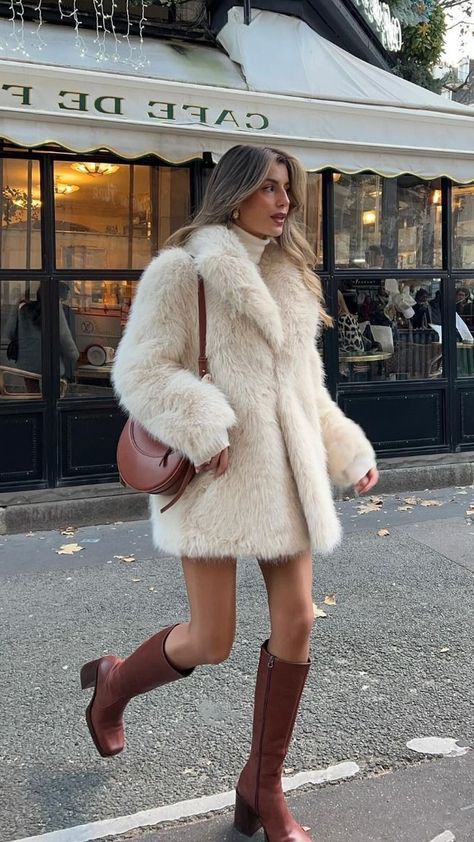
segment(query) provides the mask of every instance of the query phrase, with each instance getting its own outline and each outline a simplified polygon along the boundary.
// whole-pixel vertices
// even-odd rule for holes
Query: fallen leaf
[[[153,591],[152,592],[156,590],[155,586],[150,586],[149,589],[149,591]]]
[[[76,532],[76,530],[72,527],[68,527],[64,530],[62,530],[60,534],[67,536],[73,536]]]
[[[378,506],[382,506],[383,504],[383,499],[379,497],[375,496],[372,496],[368,499],[370,499],[370,503],[371,502]]]
[[[324,601],[325,604],[330,605],[336,605],[336,593],[325,596]]]
[[[318,607],[315,602],[314,604],[313,602],[313,609],[314,617],[315,619],[319,618],[323,618],[327,617],[327,613],[318,608]]]
[[[470,506],[468,510],[466,510],[466,516],[474,518],[474,504],[470,504]]]
[[[413,506],[409,505],[404,505],[406,506],[400,506],[398,507],[398,511],[406,511],[410,512],[413,511]]]
[[[294,767],[289,767],[284,769],[284,773],[285,775],[292,774],[294,771]]]
[[[390,531],[388,530],[389,529],[383,528],[377,531],[377,535],[380,537],[385,537],[389,535],[390,535]]]
[[[435,500],[420,500],[420,505],[424,507],[438,507],[443,505],[443,502]]]
[[[415,497],[410,497],[408,498],[404,498],[404,502],[409,505],[412,506],[416,506],[418,501],[419,500]]]
[[[359,514],[363,514],[377,511],[380,511],[380,506],[377,504],[370,502],[359,504],[358,511]]]
[[[449,651],[450,651],[450,647],[444,647],[439,650],[440,653],[445,653]]]
[[[114,559],[115,558],[124,562],[125,563],[131,563],[135,562],[135,558],[134,555],[125,556],[121,555],[114,555]]]
[[[308,832],[312,829],[311,828],[310,826],[302,826],[303,831]]]
[[[132,578],[131,581],[135,583],[139,582],[142,580],[139,578]]]
[[[57,554],[62,554],[71,555],[84,549],[84,548],[76,543],[72,543],[70,544],[66,544],[61,546],[59,550],[56,550]]]

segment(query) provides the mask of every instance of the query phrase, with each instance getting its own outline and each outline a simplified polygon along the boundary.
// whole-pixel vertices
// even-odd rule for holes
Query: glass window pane
[[[340,281],[338,293],[338,320],[339,378],[347,382],[363,382],[377,380],[399,380],[440,377],[442,372],[442,279],[399,280],[394,278],[382,280],[369,280],[363,276],[355,279]]]
[[[59,285],[65,319],[60,334],[61,346],[61,378],[66,382],[61,391],[62,397],[84,397],[112,395],[113,391],[110,380],[113,359],[125,325],[135,289],[136,283],[128,280],[112,281],[77,280]]]
[[[339,268],[391,268],[404,269],[429,268],[442,265],[441,236],[442,210],[440,181],[421,181],[414,176],[404,175],[394,179],[384,178],[373,174],[351,175],[334,173],[335,238],[336,264]]]
[[[0,238],[0,269],[40,269],[42,264],[41,241],[41,202],[39,162],[21,159],[0,159],[0,201],[1,215]]]
[[[316,255],[316,267],[323,267],[323,229],[322,206],[322,175],[318,173],[307,173],[307,197],[305,207],[304,223],[308,240]]]
[[[462,186],[453,186],[452,195],[453,239],[453,266],[457,268],[471,269],[474,268],[474,182],[473,184]]]
[[[474,279],[465,279],[456,281],[456,331],[457,353],[457,372],[459,377],[474,376]]]
[[[42,334],[41,297],[39,281],[14,281],[12,282],[2,282],[0,286],[0,400],[25,399],[37,399],[42,397],[42,360],[41,356]]]
[[[189,186],[189,170],[166,167],[153,168],[147,166],[119,164],[98,164],[83,162],[61,162],[54,163],[56,235],[56,259],[58,268],[73,269],[112,269],[143,268],[168,236],[188,218],[190,209]]]
[[[157,191],[158,229],[158,248],[162,248],[167,238],[179,228],[185,224],[190,215],[190,170],[183,168],[159,167],[157,171]]]

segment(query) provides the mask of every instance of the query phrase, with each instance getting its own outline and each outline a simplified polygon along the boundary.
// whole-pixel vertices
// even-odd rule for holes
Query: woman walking
[[[340,527],[331,495],[331,483],[367,492],[378,481],[374,452],[360,427],[345,417],[327,393],[315,338],[321,324],[331,322],[324,310],[320,282],[311,270],[316,258],[294,221],[305,198],[305,172],[297,160],[284,152],[266,147],[236,146],[225,154],[213,172],[201,210],[192,223],[178,231],[144,272],[116,358],[112,379],[123,407],[150,433],[186,455],[196,466],[197,474],[178,501],[162,514],[166,497],[150,497],[155,546],[181,557],[189,602],[190,620],[161,630],[124,660],[109,655],[82,667],[82,683],[95,689],[86,717],[96,747],[104,757],[121,751],[124,744],[122,713],[132,697],[189,675],[197,665],[222,663],[231,651],[235,630],[237,558],[256,556],[267,589],[271,634],[261,647],[256,684],[252,745],[237,784],[235,826],[249,837],[263,826],[267,842],[303,842],[311,839],[290,813],[282,793],[281,776],[309,666],[309,641],[313,623],[312,584],[312,552],[330,552],[340,540]],[[207,350],[210,378],[198,379],[199,327],[197,286],[199,274],[204,280],[207,317]]]

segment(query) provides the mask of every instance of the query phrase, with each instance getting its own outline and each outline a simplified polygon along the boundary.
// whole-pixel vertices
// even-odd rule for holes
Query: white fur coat
[[[196,475],[181,499],[162,516],[159,510],[170,498],[151,496],[151,512],[155,545],[170,553],[190,557],[226,558],[251,555],[275,561],[310,548],[327,553],[339,542],[341,532],[332,497],[331,483],[344,488],[358,481],[375,462],[374,452],[360,427],[345,417],[325,389],[321,361],[314,342],[320,316],[317,299],[305,286],[299,271],[273,242],[267,246],[258,267],[249,259],[246,249],[235,234],[224,226],[211,226],[194,233],[184,248],[165,249],[144,271],[114,363],[113,382],[122,406],[153,434],[200,465],[229,445],[229,468],[219,479],[212,471]],[[204,278],[207,310],[207,352],[212,383],[198,379],[198,270]]]

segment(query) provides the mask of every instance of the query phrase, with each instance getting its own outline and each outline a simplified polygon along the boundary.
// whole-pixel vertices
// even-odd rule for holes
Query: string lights
[[[146,14],[147,8],[157,0],[124,0],[120,4],[120,19],[124,29],[123,33],[117,32],[117,23],[119,4],[114,0],[92,0],[92,7],[95,17],[95,38],[86,38],[81,35],[81,11],[78,0],[56,0],[60,21],[73,23],[75,36],[75,46],[81,57],[91,57],[101,64],[111,62],[140,69],[150,64],[144,52],[145,31],[148,22]],[[34,7],[36,30],[25,29],[25,15],[24,0],[9,0],[9,4],[11,31],[0,45],[0,50],[5,51],[6,43],[9,50],[18,53],[29,59],[32,58],[26,48],[29,43],[31,51],[43,51],[53,43],[47,41],[44,13],[46,6],[51,10],[51,3],[44,0],[37,0]],[[186,4],[187,0],[158,0],[160,5],[167,7],[175,7]],[[134,21],[138,32],[138,37],[134,45],[132,38],[132,29]]]

